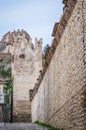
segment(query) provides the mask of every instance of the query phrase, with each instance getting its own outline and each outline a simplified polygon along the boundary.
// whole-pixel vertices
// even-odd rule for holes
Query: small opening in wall
[[[26,55],[22,54],[18,57],[23,58],[25,58],[25,56]]]

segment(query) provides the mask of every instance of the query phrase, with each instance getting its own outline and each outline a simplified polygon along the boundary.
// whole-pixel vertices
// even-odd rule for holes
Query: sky
[[[27,31],[32,38],[34,43],[34,38],[37,37],[38,39],[43,38],[43,46],[47,45],[45,44],[50,44],[52,40],[52,33],[55,22],[59,22],[59,20],[61,16],[63,13],[63,7],[62,0],[0,0],[0,39],[1,39],[3,35],[7,33],[9,31],[11,31],[19,29],[23,29]]]

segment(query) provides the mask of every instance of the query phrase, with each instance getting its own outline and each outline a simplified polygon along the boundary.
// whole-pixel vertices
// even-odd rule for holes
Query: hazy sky
[[[36,36],[39,40],[39,38],[43,38],[43,47],[46,44],[50,44],[51,42],[51,36],[54,24],[59,21],[60,17],[63,12],[63,9],[62,0],[0,0],[0,39],[1,39],[3,35],[9,31],[11,31],[19,29],[23,29],[27,31],[33,39],[33,43]]]

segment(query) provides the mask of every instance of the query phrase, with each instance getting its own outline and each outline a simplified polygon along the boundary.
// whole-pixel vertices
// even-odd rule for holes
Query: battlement
[[[11,32],[10,31],[5,34],[1,40],[1,42],[2,42],[6,43],[5,42],[9,43],[13,43],[15,40],[16,38],[16,40],[24,38],[26,38],[28,42],[30,39],[30,35],[25,31],[23,29],[21,30],[18,29],[17,31],[13,30],[15,31]]]
[[[38,52],[38,48],[40,50],[41,49],[42,51],[42,38],[38,40],[39,39],[35,38],[35,44],[32,43],[32,39],[28,33],[24,30],[23,29],[21,30],[18,29],[17,31],[13,30],[15,31],[11,32],[10,31],[5,34],[2,38],[0,42],[0,51],[2,51],[7,47],[5,46],[12,45],[16,44],[21,43],[21,47],[24,48],[25,46],[25,44],[27,44],[32,48],[30,49],[37,50]]]
[[[23,30],[19,30],[19,28],[16,32],[14,29],[14,32],[12,32],[13,37],[17,39],[17,40],[20,39],[27,39],[28,43],[30,39],[30,35],[25,31]]]

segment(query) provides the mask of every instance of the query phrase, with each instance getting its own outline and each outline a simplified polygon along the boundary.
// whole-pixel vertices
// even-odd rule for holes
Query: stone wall
[[[86,0],[79,0],[74,4],[73,4],[74,0],[64,0],[65,5],[66,5],[65,9],[71,8],[73,6],[73,9],[71,15],[69,19],[67,19],[67,25],[66,23],[65,28],[62,32],[62,36],[58,38],[58,29],[56,29],[54,35],[54,39],[52,45],[55,45],[55,39],[57,43],[56,48],[56,49],[50,61],[48,68],[47,68],[44,76],[42,76],[41,81],[37,87],[35,86],[34,90],[31,91],[32,109],[32,120],[33,122],[37,120],[48,123],[54,126],[62,128],[62,127],[66,130],[74,130],[72,129],[79,130],[86,130],[86,52],[85,54],[86,48]],[[61,22],[59,25],[60,26]]]

